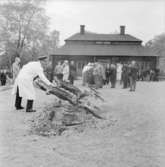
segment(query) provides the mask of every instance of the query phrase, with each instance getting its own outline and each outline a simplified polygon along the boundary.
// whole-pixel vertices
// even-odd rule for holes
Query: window
[[[96,44],[100,44],[99,45],[104,43],[101,41],[96,41]]]
[[[109,41],[96,41],[96,44],[101,45],[110,45],[112,43]]]

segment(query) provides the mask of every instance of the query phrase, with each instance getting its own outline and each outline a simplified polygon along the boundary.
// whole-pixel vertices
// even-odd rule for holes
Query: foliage
[[[151,48],[155,51],[158,56],[165,56],[165,34],[164,33],[156,36],[151,40],[146,43],[146,47],[150,47]]]
[[[10,0],[0,5],[0,19],[1,23],[0,28],[0,44],[1,46],[0,50],[5,50],[6,59],[8,59],[8,66],[11,66],[15,54],[19,54],[21,58],[23,64],[31,60],[35,60],[39,55],[48,55],[53,52],[58,45],[59,39],[59,32],[54,30],[54,31],[48,34],[49,22],[49,17],[46,16],[45,11],[43,7],[45,0]]]

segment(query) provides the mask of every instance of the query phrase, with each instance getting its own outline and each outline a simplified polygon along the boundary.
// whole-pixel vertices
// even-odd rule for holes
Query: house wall
[[[85,65],[89,62],[93,62],[97,61],[100,62],[105,65],[108,64],[115,63],[122,63],[122,64],[126,63],[130,63],[132,61],[136,61],[140,70],[149,70],[153,68],[156,68],[156,64],[157,62],[156,57],[141,57],[123,56],[88,56],[53,56],[52,67],[53,67],[52,71],[53,73],[53,70],[58,61],[62,61],[67,59],[68,60],[74,60],[76,64],[77,75],[80,76],[82,75],[82,70],[84,66]],[[165,57],[163,60],[159,60],[160,62],[159,66],[162,66],[162,69],[163,67],[165,71]],[[164,60],[164,64],[162,63]],[[52,75],[53,77],[53,74]]]
[[[165,73],[165,56],[160,56],[157,61],[157,68],[160,69],[161,72]]]

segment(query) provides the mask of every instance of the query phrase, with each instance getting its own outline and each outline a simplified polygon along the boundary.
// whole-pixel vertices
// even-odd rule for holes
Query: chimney
[[[120,27],[120,35],[125,35],[125,27],[126,26],[122,25]]]
[[[84,34],[85,32],[85,25],[80,25],[80,34]]]

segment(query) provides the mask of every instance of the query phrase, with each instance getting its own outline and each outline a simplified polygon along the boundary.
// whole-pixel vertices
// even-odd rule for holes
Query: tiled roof
[[[67,45],[65,44],[64,46],[56,50],[57,51],[53,54],[55,55],[78,56],[82,55],[83,56],[156,56],[153,51],[149,48],[146,48],[140,45]]]
[[[83,40],[88,41],[129,41],[138,42],[142,42],[141,40],[134,37],[128,34],[123,35],[117,34],[101,34],[86,32],[83,34],[77,33],[66,39],[67,42],[68,40],[75,41],[85,41]]]

